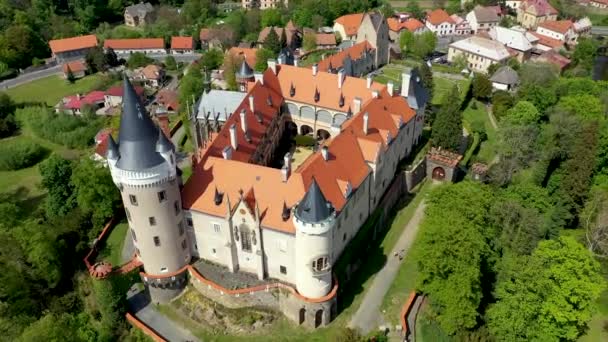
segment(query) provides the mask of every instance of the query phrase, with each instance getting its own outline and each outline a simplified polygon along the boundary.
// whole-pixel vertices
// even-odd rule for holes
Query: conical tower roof
[[[111,159],[118,159],[119,155],[118,146],[114,140],[111,134],[109,134],[107,140],[108,138],[108,143],[106,153],[106,158]]]
[[[328,218],[332,211],[331,204],[326,199],[313,176],[312,181],[304,197],[297,207],[296,212],[298,218],[307,223],[314,223],[322,221]]]
[[[243,60],[239,69],[236,74],[237,77],[247,79],[245,78],[250,78],[254,77],[254,73],[253,69],[249,66],[245,59]]]
[[[146,112],[144,107],[128,79],[124,76],[123,83],[123,89],[122,110],[119,134],[119,152],[120,158],[117,165],[120,169],[132,171],[138,171],[159,165],[165,161],[156,150],[156,146],[159,130],[152,120]]]

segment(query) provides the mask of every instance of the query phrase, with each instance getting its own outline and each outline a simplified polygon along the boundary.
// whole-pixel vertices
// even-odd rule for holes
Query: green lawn
[[[105,242],[102,249],[101,249],[97,258],[99,260],[109,261],[113,266],[119,266],[123,264],[122,259],[122,251],[125,239],[128,229],[128,224],[124,221],[114,227]]]
[[[432,105],[438,105],[442,103],[444,99],[455,84],[458,86],[460,97],[459,101],[462,102],[465,97],[470,85],[470,81],[468,79],[460,80],[455,80],[441,77],[433,76],[434,86],[434,90],[433,97],[431,101]]]
[[[321,50],[310,53],[311,54],[306,55],[305,59],[302,59],[299,64],[302,67],[312,66],[314,63],[318,63],[319,61],[323,59],[323,56],[327,57],[337,52],[337,49],[329,49],[325,50]]]
[[[473,104],[476,100],[472,100],[468,107],[467,107],[463,113],[463,123],[467,130],[471,131],[471,127],[480,126],[484,127],[487,136],[486,140],[482,142],[476,157],[473,157],[473,159],[484,163],[489,164],[493,161],[496,155],[497,135],[496,129],[492,125],[488,116],[485,105],[477,101],[477,108],[473,110]]]
[[[448,336],[442,331],[437,322],[437,321],[428,319],[424,311],[424,307],[423,306],[417,317],[416,324],[416,340],[419,342],[449,342],[454,340]]]
[[[100,75],[90,75],[78,80],[74,84],[70,84],[59,75],[53,75],[24,84],[7,90],[6,92],[14,101],[19,102],[41,101],[53,106],[58,103],[60,99],[68,95],[72,95],[78,93],[86,93],[94,89],[100,79]]]

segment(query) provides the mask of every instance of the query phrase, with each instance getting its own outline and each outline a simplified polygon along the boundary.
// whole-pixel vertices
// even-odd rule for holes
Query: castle
[[[120,190],[137,255],[143,263],[142,278],[154,302],[166,302],[178,295],[188,283],[188,266],[200,259],[224,267],[227,276],[231,273],[246,273],[263,280],[272,279],[294,290],[280,304],[280,309],[291,319],[316,326],[329,323],[336,312],[336,284],[331,268],[376,206],[396,173],[400,161],[409,154],[421,135],[428,94],[415,70],[403,74],[400,92],[391,81],[386,86],[367,79],[350,77],[341,72],[335,74],[270,62],[266,71],[241,80],[248,94],[221,127],[212,128],[205,122],[194,122],[193,134],[197,143],[192,176],[183,185],[173,145],[151,120],[129,82],[125,79],[123,107],[118,143],[110,137],[107,158],[113,179]],[[292,166],[292,155],[279,153],[283,135],[296,130],[302,134],[312,133],[322,140],[321,146],[296,168]]]

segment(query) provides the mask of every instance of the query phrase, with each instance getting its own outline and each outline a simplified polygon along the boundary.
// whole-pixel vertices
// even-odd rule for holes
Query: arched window
[[[324,256],[316,258],[312,261],[312,268],[314,272],[321,272],[325,271],[329,269],[329,260],[328,256]]]

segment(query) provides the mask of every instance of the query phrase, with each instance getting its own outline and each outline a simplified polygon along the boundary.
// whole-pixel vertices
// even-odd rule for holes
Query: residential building
[[[549,50],[544,52],[539,55],[532,58],[533,61],[541,62],[550,63],[558,67],[561,72],[571,64],[571,60],[563,56],[557,52],[553,50]]]
[[[473,36],[450,44],[448,50],[448,61],[452,63],[457,56],[464,56],[467,61],[467,65],[469,69],[478,72],[482,72],[486,73],[490,65],[495,64],[500,64],[506,61],[511,55],[504,45],[496,41],[486,38],[478,36]]]
[[[397,18],[393,17],[387,19],[387,23],[389,28],[389,36],[390,40],[394,42],[398,42],[401,34],[404,30],[406,30],[415,34],[419,34],[424,32],[427,30],[424,24],[418,20],[414,18],[408,18],[402,17]]]
[[[337,44],[335,34],[333,33],[316,33],[316,40],[317,48],[320,49],[330,49],[335,48]]]
[[[87,66],[85,62],[81,60],[76,60],[63,64],[62,69],[63,73],[63,77],[67,79],[68,77],[69,72],[71,72],[74,78],[77,79],[81,78],[85,76],[87,71]]]
[[[104,99],[105,93],[102,91],[93,91],[85,95],[78,94],[64,97],[55,107],[55,111],[59,113],[63,113],[73,115],[82,115],[86,108],[94,112],[104,107]]]
[[[223,50],[228,48],[234,44],[234,31],[226,25],[221,27],[213,28],[204,28],[200,30],[199,36],[201,44],[201,48],[204,50],[216,48],[217,49]]]
[[[227,51],[230,55],[237,59],[238,62],[237,65],[241,65],[240,61],[244,59],[251,68],[255,67],[257,60],[257,54],[258,48],[242,48],[234,47]]]
[[[139,27],[147,25],[152,23],[155,19],[155,10],[153,6],[148,2],[145,3],[141,2],[140,3],[125,7],[124,15],[125,25],[132,27]]]
[[[516,71],[511,68],[512,67],[506,66],[501,66],[490,78],[494,89],[499,90],[512,91],[519,83],[519,77]]]
[[[530,33],[538,39],[536,43],[535,48],[541,51],[546,51],[553,50],[558,51],[564,48],[564,42],[558,39],[553,38],[540,34],[536,32],[532,32]]]
[[[171,54],[177,55],[178,54],[192,54],[194,51],[194,42],[192,37],[179,37],[175,36],[171,38]]]
[[[456,35],[469,35],[473,33],[471,26],[467,20],[462,18],[456,14],[453,14],[449,17],[451,17],[455,24],[455,28],[454,33]]]
[[[95,35],[87,35],[85,36],[80,36],[68,38],[52,40],[49,41],[49,46],[52,53],[52,57],[59,63],[65,63],[71,61],[71,60],[82,59],[86,56],[87,52],[99,44]]]
[[[164,80],[165,76],[165,72],[163,68],[159,66],[154,64],[150,64],[145,67],[136,69],[132,73],[131,80],[139,81],[143,82],[146,86],[157,88],[161,86]]]
[[[267,37],[271,30],[275,30],[274,31],[280,39],[283,34],[285,35],[286,47],[290,49],[294,49],[300,46],[302,41],[302,34],[299,29],[296,28],[291,21],[290,21],[285,28],[279,27],[266,27],[261,30],[258,36],[257,42],[259,47],[261,48],[266,40]]]
[[[325,72],[336,73],[339,71],[343,71],[347,76],[358,77],[367,74],[375,69],[374,64],[374,59],[375,53],[374,49],[369,42],[365,41],[356,44],[335,54],[329,56],[319,61],[317,65],[318,71]]]
[[[179,113],[179,104],[178,95],[177,91],[173,90],[165,89],[161,89],[158,93],[155,98],[154,104],[161,107],[169,113]]]
[[[286,7],[288,6],[288,0],[241,0],[241,7],[245,9],[250,9],[254,8],[263,9],[275,8],[283,6]]]
[[[454,21],[445,10],[441,9],[437,9],[427,13],[425,24],[427,28],[438,36],[446,36],[455,34],[455,27],[456,25]]]
[[[559,21],[545,21],[539,24],[536,29],[536,33],[540,34],[540,35],[561,41],[567,45],[575,45],[578,37],[574,31],[574,25],[572,21],[568,20],[561,20]]]
[[[106,91],[104,95],[104,107],[111,108],[121,106],[123,103],[124,86],[113,86]],[[145,97],[144,88],[139,86],[135,86],[134,90],[137,97],[141,103],[145,103]]]
[[[517,11],[517,22],[525,28],[534,29],[539,23],[550,20],[557,20],[558,11],[554,7],[549,4],[548,0],[523,0],[520,5]]]
[[[589,6],[595,7],[597,8],[604,9],[608,8],[608,0],[589,0]]]
[[[128,55],[137,52],[148,54],[166,54],[165,44],[163,38],[138,38],[134,39],[106,39],[104,43],[104,49],[112,48],[117,55]]]
[[[334,32],[339,33],[343,40],[356,40],[358,30],[361,23],[363,19],[364,13],[355,13],[353,14],[348,14],[340,17],[335,20],[333,28]]]
[[[481,31],[487,31],[493,27],[497,26],[500,21],[500,18],[495,9],[490,7],[485,7],[478,5],[466,15],[466,19],[469,23],[472,29],[475,33]]]
[[[588,17],[584,17],[574,22],[573,27],[574,25],[574,32],[578,37],[582,37],[589,36],[591,32],[592,27],[592,23]]]
[[[509,49],[517,53],[516,57],[520,63],[521,63],[529,59],[534,48],[539,39],[522,28],[520,27],[505,28],[507,27],[495,26],[487,33],[492,39],[504,45]]]
[[[374,66],[376,69],[388,63],[390,58],[389,49],[389,31],[388,26],[383,14],[376,12],[369,12],[364,15],[357,32],[356,43],[360,43],[366,41],[375,49]]]

